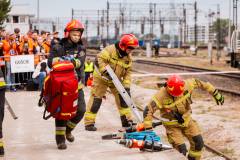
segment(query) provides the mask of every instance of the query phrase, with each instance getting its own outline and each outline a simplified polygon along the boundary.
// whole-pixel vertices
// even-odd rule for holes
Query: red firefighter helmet
[[[183,80],[180,76],[176,75],[173,75],[169,77],[167,81],[167,90],[169,94],[175,97],[182,95],[182,94],[184,90],[184,84],[185,84]]]
[[[124,51],[126,51],[126,49],[134,49],[138,47],[139,45],[138,39],[134,36],[136,35],[130,34],[124,34],[121,38],[119,43],[119,47]]]
[[[68,37],[69,32],[74,30],[82,32],[84,31],[84,26],[80,21],[76,20],[73,20],[68,23],[67,24],[64,31],[65,33],[65,37]]]

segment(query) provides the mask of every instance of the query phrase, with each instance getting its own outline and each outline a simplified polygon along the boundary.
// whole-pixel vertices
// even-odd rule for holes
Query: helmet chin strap
[[[120,57],[123,57],[129,55],[119,47],[119,42],[115,44],[116,47],[118,51]]]

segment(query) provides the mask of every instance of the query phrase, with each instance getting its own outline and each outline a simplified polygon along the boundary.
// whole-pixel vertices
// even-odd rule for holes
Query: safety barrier
[[[4,78],[7,86],[9,87],[14,86],[18,86],[27,84],[27,83],[31,78],[32,80],[32,75],[34,71],[37,64],[36,64],[34,60],[36,55],[16,55],[10,57],[10,61],[6,61],[3,59],[10,56],[1,56],[0,57],[0,63],[1,71],[0,73],[2,77],[2,74]],[[46,56],[49,54],[37,54],[37,56]]]

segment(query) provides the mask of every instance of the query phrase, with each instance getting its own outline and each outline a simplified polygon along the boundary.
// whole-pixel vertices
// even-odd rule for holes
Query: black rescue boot
[[[4,155],[4,147],[2,145],[0,148],[0,157],[3,157]]]
[[[63,150],[67,149],[67,145],[63,142],[58,144],[57,145],[57,146],[59,150]]]
[[[85,126],[85,130],[90,131],[96,131],[98,129],[93,125],[95,124],[93,124]]]
[[[57,146],[59,150],[63,150],[67,149],[67,145],[65,143],[65,136],[60,135],[56,135],[56,140]]]
[[[75,139],[71,132],[72,132],[73,128],[70,128],[68,125],[66,128],[66,137],[67,141],[72,142],[74,142]]]
[[[74,142],[75,138],[74,137],[71,133],[71,132],[67,133],[66,132],[66,137],[67,141],[72,142]]]

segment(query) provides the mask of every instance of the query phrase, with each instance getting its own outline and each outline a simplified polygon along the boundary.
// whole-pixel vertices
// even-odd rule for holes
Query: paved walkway
[[[108,96],[108,101],[104,100],[97,119],[98,132],[89,132],[85,131],[82,122],[73,133],[76,139],[74,143],[67,143],[69,149],[62,151],[57,150],[55,142],[54,132],[54,120],[52,119],[46,121],[42,119],[43,108],[37,106],[37,102],[39,97],[39,92],[17,92],[15,93],[7,93],[6,95],[8,100],[19,118],[17,120],[13,120],[7,110],[5,111],[4,130],[4,137],[6,154],[3,160],[71,160],[90,160],[94,159],[101,160],[154,160],[181,160],[185,158],[176,151],[172,150],[161,152],[151,153],[141,152],[136,149],[129,149],[119,145],[113,141],[104,141],[100,139],[102,135],[115,132],[120,128],[120,120],[112,96]],[[88,98],[89,93],[86,90],[86,103]]]

